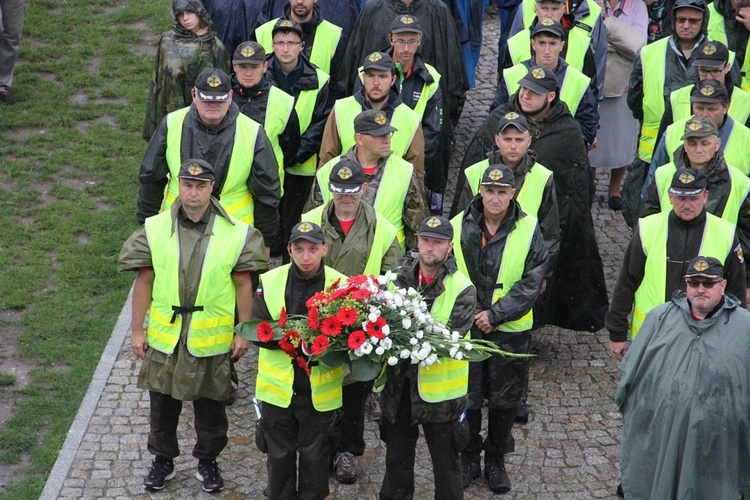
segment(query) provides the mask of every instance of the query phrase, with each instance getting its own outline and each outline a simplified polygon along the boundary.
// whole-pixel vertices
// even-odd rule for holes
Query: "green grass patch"
[[[27,9],[20,56],[13,89],[19,104],[0,108],[0,244],[0,309],[23,309],[18,340],[20,355],[31,360],[37,368],[31,371],[31,383],[19,392],[13,416],[0,429],[0,463],[17,463],[27,456],[31,462],[27,477],[0,494],[1,498],[36,498],[40,494],[80,404],[131,285],[134,275],[116,273],[116,260],[122,244],[136,226],[137,173],[146,145],[140,136],[153,59],[141,53],[143,45],[155,43],[157,34],[169,28],[168,2],[144,0],[34,0]],[[15,376],[0,373],[0,387],[14,384]]]

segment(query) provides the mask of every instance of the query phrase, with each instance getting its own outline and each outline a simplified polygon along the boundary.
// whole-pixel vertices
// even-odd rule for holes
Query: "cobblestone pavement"
[[[529,402],[533,413],[529,424],[515,427],[516,451],[507,457],[508,471],[513,482],[513,490],[507,498],[612,498],[619,479],[617,465],[621,417],[611,399],[620,376],[616,364],[607,351],[607,337],[604,330],[594,335],[555,328],[543,328],[538,335],[539,356],[532,363]],[[60,492],[62,498],[148,498],[141,481],[150,466],[151,457],[145,448],[148,431],[148,396],[136,386],[139,363],[130,352],[126,338]],[[250,354],[238,363],[241,384],[237,401],[229,410],[229,445],[218,459],[227,485],[221,496],[228,498],[262,498],[267,478],[264,456],[255,449],[253,436],[255,417],[250,401],[255,375],[255,356]],[[485,117],[494,93],[496,73],[498,18],[494,16],[485,19],[485,47],[478,73],[478,88],[470,91],[458,129],[456,151],[452,163],[453,180],[463,151]],[[597,175],[598,194],[593,210],[608,285],[611,290],[619,270],[621,255],[630,234],[620,215],[606,207],[606,173]],[[367,450],[359,462],[360,476],[355,485],[343,486],[331,480],[331,499],[377,498],[384,471],[384,445],[379,441],[376,422],[368,422],[366,429]],[[176,460],[176,476],[163,491],[152,495],[162,498],[187,498],[205,496],[194,476],[196,461],[190,454],[194,438],[191,405],[186,403],[180,426],[180,439],[183,455]],[[433,496],[432,476],[428,450],[420,438],[417,462],[415,499],[427,499]],[[483,478],[475,481],[466,491],[466,498],[481,499],[493,497]]]

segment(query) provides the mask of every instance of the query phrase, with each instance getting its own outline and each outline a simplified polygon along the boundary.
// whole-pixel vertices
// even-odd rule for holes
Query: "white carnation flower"
[[[451,342],[455,342],[454,343],[458,342],[459,338],[459,332],[457,331],[453,331],[451,334]]]
[[[460,351],[456,353],[455,358],[457,360],[462,360],[464,356],[463,352]]]
[[[375,314],[375,313],[371,311],[368,316],[368,320],[371,322],[376,322],[379,316],[379,314]]]
[[[468,351],[472,350],[473,347],[471,343],[469,342],[464,342],[463,346],[466,351]]]
[[[449,351],[449,355],[451,358],[455,358],[457,353],[458,352],[460,348],[458,345],[455,345],[451,347]]]
[[[418,339],[413,337],[410,340],[410,344],[413,345],[419,344],[418,343]]]
[[[392,340],[388,337],[384,337],[386,338],[381,339],[380,344],[382,346],[386,349],[390,349],[392,346]]]
[[[411,297],[415,297],[419,295],[419,292],[415,289],[413,287],[409,287],[407,291],[407,295]]]
[[[394,356],[390,356],[387,361],[388,365],[393,366],[397,364],[398,362],[398,358]],[[407,353],[409,352],[407,351],[406,351]]]
[[[371,353],[373,349],[373,347],[371,343],[365,342],[360,347],[355,350],[355,354],[359,356],[367,355]]]
[[[416,338],[418,339],[422,339],[424,335],[424,332],[421,330],[420,330],[416,332]]]
[[[383,355],[385,351],[385,350],[382,346],[378,346],[375,350],[375,353],[378,355]]]
[[[402,296],[400,294],[396,294],[393,296],[393,300],[395,304],[399,307],[403,306],[404,305],[404,301]]]
[[[436,354],[432,353],[424,360],[424,364],[428,366],[430,366],[436,363],[438,359],[438,357]]]
[[[386,324],[381,329],[382,332],[384,336],[388,336],[390,332],[390,326]]]
[[[400,358],[405,359],[410,357],[411,353],[411,351],[407,349],[403,349],[399,354]]]
[[[382,275],[381,275],[377,277],[377,281],[380,285],[384,285],[388,282],[388,278],[386,276]]]
[[[405,318],[403,319],[402,320],[402,324],[404,329],[408,329],[411,328],[412,324],[412,322],[410,318]]]

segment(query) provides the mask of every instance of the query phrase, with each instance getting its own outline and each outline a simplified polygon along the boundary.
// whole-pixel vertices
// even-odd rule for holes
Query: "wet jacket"
[[[270,89],[272,85],[264,75],[262,79],[256,86],[249,88],[241,86],[233,74],[232,78],[233,94],[233,101],[242,113],[264,126],[265,121]],[[289,167],[294,165],[293,160],[299,148],[300,136],[299,121],[295,110],[293,108],[285,129],[279,136],[279,143],[285,159],[284,166]]]
[[[595,140],[598,129],[599,121],[598,104],[592,88],[595,84],[593,79],[591,85],[584,93],[579,104],[575,114],[575,119],[579,124],[586,143],[591,144]],[[509,98],[508,87],[503,80],[498,87],[496,94],[490,106],[490,112],[502,104],[508,103]],[[564,81],[568,66],[568,63],[559,56],[557,67],[554,72],[558,83],[558,90]],[[521,63],[529,69],[536,65],[536,60],[534,57]]]
[[[205,7],[211,16],[216,26],[217,33],[231,58],[237,46],[248,39],[255,27],[262,5],[255,0],[202,0]]]
[[[394,423],[404,385],[409,383],[411,406],[411,424],[448,422],[459,418],[466,405],[466,396],[436,403],[427,403],[420,397],[418,389],[418,366],[410,364],[398,364],[386,368],[387,381],[382,393],[382,403],[383,417]],[[448,322],[450,329],[458,332],[462,336],[469,331],[474,321],[476,292],[474,287],[469,287],[458,295]],[[417,251],[412,251],[402,260],[401,264],[395,271],[399,273],[394,285],[400,288],[420,290],[419,275],[419,260]],[[438,296],[444,292],[443,280],[446,276],[458,272],[454,255],[450,254],[447,260],[439,270],[431,283],[420,288],[429,310]]]
[[[726,45],[730,50],[735,52],[735,66],[739,68],[743,67],[747,51],[747,45],[750,37],[750,33],[744,25],[740,21],[736,20],[731,0],[713,0],[713,5],[716,10],[723,18],[723,23],[724,29],[727,39]],[[709,32],[709,38],[724,42],[712,37]],[[740,86],[739,79],[736,84]]]
[[[236,105],[232,103],[225,118],[219,125],[211,126],[205,124],[201,121],[195,106],[191,105],[184,120],[182,134],[181,157],[183,161],[192,158],[204,159],[213,166],[216,178],[213,193],[214,197],[220,194],[225,180],[234,144],[237,118],[240,113]],[[253,198],[255,227],[262,233],[266,241],[276,232],[278,224],[278,208],[280,200],[280,186],[277,162],[271,145],[261,127],[256,140],[252,168],[247,181],[248,189]],[[145,218],[159,213],[168,179],[167,175],[169,171],[166,158],[167,148],[167,119],[160,124],[149,144],[141,164],[139,175],[140,186],[136,216],[139,224],[143,223]]]
[[[231,72],[230,60],[223,44],[217,37],[213,21],[199,0],[174,0],[172,4],[172,15],[175,23],[171,30],[162,34],[157,45],[157,51],[154,61],[154,70],[150,85],[142,136],[148,142],[162,120],[168,113],[190,105],[192,101],[191,91],[197,77],[202,71],[212,68],[220,69],[227,73]],[[184,11],[195,12],[209,27],[208,33],[200,36],[183,28],[177,20],[177,16]]]
[[[587,152],[579,126],[564,104],[556,98],[549,113],[538,121],[528,119],[532,138],[531,148],[537,153],[537,161],[552,171],[554,175],[560,222],[560,247],[552,280],[537,304],[535,311],[535,320],[573,330],[596,331],[603,327],[605,314],[608,307],[607,292],[602,261],[598,250],[590,208],[594,193],[594,186]],[[496,108],[487,118],[469,145],[462,165],[462,169],[487,158],[496,148],[494,140],[500,119],[510,110],[522,114],[515,93],[507,104]],[[460,174],[457,193],[463,188],[464,175]]]
[[[622,342],[628,340],[629,321],[628,316],[633,308],[635,292],[644,280],[647,257],[643,249],[639,226],[634,233],[625,251],[619,277],[612,296],[610,307],[605,318],[605,324],[611,341]],[[683,220],[672,211],[669,216],[668,225],[666,253],[668,257],[666,263],[666,284],[664,292],[664,303],[678,290],[685,290],[686,286],[683,278],[690,261],[699,255],[707,217],[705,209],[699,216],[689,221]],[[735,233],[732,251],[726,258],[724,266],[724,276],[727,281],[726,293],[731,293],[744,304],[745,298],[745,267],[739,246],[739,239]]]
[[[407,248],[416,248],[416,233],[422,221],[429,215],[429,211],[422,186],[416,171],[413,170],[403,208],[403,221]],[[374,207],[383,174],[383,167],[387,159],[383,158],[379,162],[378,167],[373,175],[365,174],[365,181],[368,185],[367,190],[363,193],[362,200]],[[308,199],[304,209],[305,213],[323,204],[323,199],[316,176]],[[359,163],[356,152],[356,145],[340,157]]]
[[[285,77],[282,73],[276,57],[272,54],[267,58],[268,70],[266,74],[270,84],[280,88],[297,99],[301,91],[318,89],[318,76],[315,68],[304,56],[300,56],[297,68]],[[333,104],[333,100],[329,98],[329,86],[327,81],[320,89],[317,96],[311,122],[306,130],[301,130],[300,145],[298,150],[292,161],[292,165],[303,163],[318,152],[325,122]]]

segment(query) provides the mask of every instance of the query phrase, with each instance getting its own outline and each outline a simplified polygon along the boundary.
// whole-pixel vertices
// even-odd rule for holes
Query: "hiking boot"
[[[224,482],[221,476],[220,469],[216,461],[214,460],[200,459],[198,465],[198,469],[195,476],[197,480],[203,483],[203,490],[212,493],[221,491],[224,487]]]
[[[357,466],[355,456],[348,452],[337,453],[334,461],[335,473],[337,481],[342,484],[352,484],[356,482],[357,478]]]
[[[485,454],[485,477],[487,478],[489,487],[492,492],[501,494],[508,493],[511,489],[511,483],[505,468],[504,459],[503,455],[489,455]]]
[[[380,419],[382,415],[382,411],[380,403],[380,397],[378,393],[372,392],[367,396],[366,406],[371,419],[371,420],[376,421]]]
[[[461,453],[462,469],[463,489],[468,488],[472,480],[481,477],[481,467],[479,454]]]
[[[147,477],[144,478],[143,483],[145,488],[153,490],[160,490],[164,488],[166,481],[173,479],[176,475],[174,468],[173,460],[162,456],[157,456],[153,459],[150,471]]]
[[[515,422],[520,423],[524,423],[522,424],[528,423],[530,413],[528,407],[525,403],[522,403],[517,409],[515,417]]]
[[[0,91],[0,104],[12,105],[16,103],[16,100],[12,94],[8,91]]]

